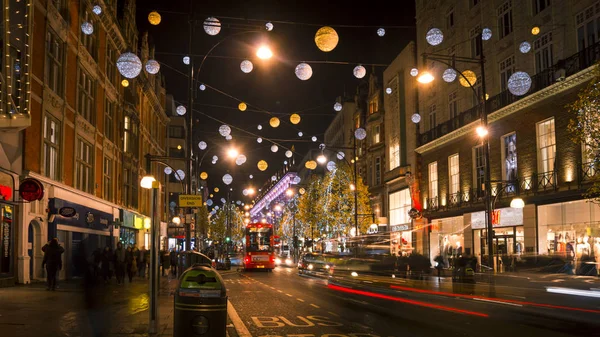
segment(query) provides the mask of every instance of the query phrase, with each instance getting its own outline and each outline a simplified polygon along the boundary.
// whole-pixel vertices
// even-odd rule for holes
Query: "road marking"
[[[341,317],[339,315],[333,312],[329,311],[328,312],[328,313],[337,317]]]
[[[297,298],[296,299],[301,302],[305,302],[303,299]]]
[[[500,301],[491,300],[480,298],[473,298],[473,300],[485,302],[501,304],[514,306],[521,307],[524,305],[512,303]]]
[[[280,293],[283,293],[283,291],[281,290],[276,290]]]
[[[314,304],[309,304],[312,306],[318,309],[321,308],[319,306]]]
[[[237,332],[239,337],[252,337],[252,336],[248,329],[243,322],[239,316],[237,312],[229,300],[228,302],[228,314]]]
[[[292,297],[294,296],[290,294],[288,294],[286,293],[287,296]]]

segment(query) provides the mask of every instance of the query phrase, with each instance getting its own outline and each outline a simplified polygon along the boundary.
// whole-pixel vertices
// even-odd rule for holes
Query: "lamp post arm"
[[[479,96],[475,88],[468,78],[464,76],[462,72],[455,68],[453,65],[442,58],[438,58],[437,55],[433,54],[423,54],[423,58],[425,61],[428,60],[439,62],[449,67],[459,74],[469,85],[469,86],[472,90],[475,96],[477,101],[480,101],[481,98]]]
[[[172,167],[165,162],[158,158],[163,158],[161,157],[155,157],[149,154],[145,154],[146,162],[146,170],[147,174],[151,174],[151,164],[152,162],[156,162],[163,165],[163,166],[171,168],[171,169],[174,173],[174,174],[178,175],[177,171]],[[177,179],[180,183],[182,189],[182,193],[185,193],[185,188],[183,184],[183,179]]]

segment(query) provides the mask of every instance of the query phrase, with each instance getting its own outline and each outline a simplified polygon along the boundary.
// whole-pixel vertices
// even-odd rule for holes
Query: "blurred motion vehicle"
[[[324,273],[329,273],[329,271],[335,264],[326,256],[322,254],[306,253],[300,257],[298,264],[298,271],[299,275],[306,275]]]
[[[275,265],[278,266],[293,267],[293,261],[291,257],[290,258],[288,254],[279,254],[275,259]]]
[[[245,242],[243,266],[244,270],[261,269],[271,270],[275,268],[275,262],[274,241],[273,228],[272,224],[256,223],[249,223],[245,229]]]

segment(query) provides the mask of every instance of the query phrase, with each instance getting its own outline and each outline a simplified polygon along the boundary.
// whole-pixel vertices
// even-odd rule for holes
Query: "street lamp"
[[[432,82],[434,80],[434,76],[428,71],[424,71],[417,77],[417,81],[423,84],[427,84]]]
[[[256,56],[264,60],[269,59],[271,58],[273,54],[269,47],[264,45],[259,47],[256,53]]]
[[[227,156],[232,159],[233,159],[237,158],[239,154],[238,150],[234,148],[229,148],[227,152]]]

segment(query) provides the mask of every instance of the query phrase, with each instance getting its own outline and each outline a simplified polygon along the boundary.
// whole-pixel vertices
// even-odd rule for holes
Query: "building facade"
[[[366,113],[365,129],[367,130],[366,147],[366,155],[365,159],[366,165],[366,179],[364,181],[368,187],[371,201],[371,205],[375,213],[374,223],[378,225],[380,217],[385,217],[385,189],[384,178],[386,155],[385,136],[385,111],[383,105],[383,91],[377,77],[372,72],[369,77],[369,82],[367,103],[368,105]]]
[[[472,70],[474,84],[461,85],[458,78],[450,84],[441,80],[442,74],[449,66],[434,60],[421,60],[420,69],[428,69],[436,79],[430,84],[419,84],[420,130],[417,150],[421,163],[421,198],[426,216],[431,223],[428,230],[431,259],[441,254],[447,267],[454,257],[465,254],[475,256],[485,265],[492,265],[486,258],[487,248],[484,204],[485,160],[482,142],[475,130],[480,124],[480,103],[485,95],[488,109],[488,131],[493,208],[493,251],[497,257],[493,262],[498,270],[511,257],[525,254],[566,255],[571,248],[577,262],[593,255],[590,246],[599,241],[600,208],[584,199],[582,194],[597,175],[597,171],[582,150],[582,144],[575,143],[567,129],[572,117],[565,106],[577,99],[577,94],[593,76],[593,70],[598,59],[598,20],[600,16],[600,3],[596,1],[567,2],[563,1],[426,1],[416,0],[418,54],[431,53],[478,59],[484,54],[485,78],[478,64],[456,61],[455,67],[460,71]],[[510,76],[522,70],[531,76],[531,87],[523,96],[510,93]],[[433,46],[427,43],[426,34],[433,26],[444,31],[443,43]],[[524,199],[525,207],[520,209],[509,208],[511,199],[518,195]],[[485,27],[491,29],[492,37],[479,44],[477,40]],[[481,89],[485,80],[486,93]]]

